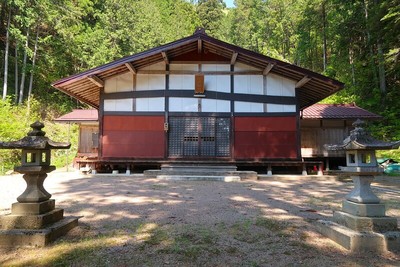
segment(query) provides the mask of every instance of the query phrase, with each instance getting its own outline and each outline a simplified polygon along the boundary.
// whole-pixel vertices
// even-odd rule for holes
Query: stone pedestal
[[[78,217],[64,217],[64,210],[56,208],[54,199],[50,199],[51,195],[43,188],[43,182],[47,176],[46,172],[54,170],[55,166],[21,166],[14,168],[17,172],[24,173],[23,177],[27,184],[25,191],[17,198],[18,202],[12,204],[11,213],[0,217],[0,246],[7,247],[45,246],[78,225]]]
[[[397,225],[397,219],[389,217],[385,215],[385,205],[380,203],[379,198],[371,191],[370,184],[374,177],[369,175],[352,176],[355,187],[342,203],[342,211],[335,211],[333,217],[333,221],[317,221],[317,229],[323,234],[347,249],[353,252],[372,252],[379,253],[387,251],[400,251],[400,231]]]
[[[12,213],[0,217],[0,246],[7,247],[45,246],[59,237],[65,234],[70,230],[78,225],[78,217],[64,217],[64,210],[55,208],[55,200],[51,199],[42,202],[34,203],[12,203]]]
[[[372,192],[370,185],[374,178],[374,176],[370,175],[354,175],[350,177],[353,179],[354,187],[353,189],[346,197],[347,200],[357,203],[373,204],[378,203],[380,202],[379,198]]]

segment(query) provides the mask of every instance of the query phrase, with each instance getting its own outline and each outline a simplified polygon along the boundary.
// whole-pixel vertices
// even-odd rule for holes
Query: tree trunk
[[[323,71],[326,71],[327,67],[327,38],[326,34],[327,28],[326,13],[325,4],[326,4],[324,0],[322,3],[322,11],[323,29]]]
[[[39,34],[39,27],[38,27],[35,41],[33,57],[32,62],[32,67],[30,77],[28,93],[28,103],[30,102],[30,98],[32,93],[33,79],[35,67],[35,63],[37,55],[38,42]]]
[[[19,93],[19,97],[18,104],[22,104],[24,93],[24,86],[26,74],[27,55],[28,46],[29,42],[29,29],[28,27],[27,31],[25,47],[24,55],[23,59],[23,63],[21,76],[21,80]]]
[[[386,94],[386,79],[384,62],[384,58],[382,46],[380,42],[380,40],[379,39],[377,44],[378,52],[378,60],[379,78],[379,86],[381,94],[383,97],[384,98]]]
[[[350,44],[349,49],[349,62],[351,66],[352,80],[352,85],[355,86],[356,84],[355,74],[354,57],[354,50],[352,46],[352,44]]]
[[[19,74],[18,71],[18,40],[16,40],[15,49],[15,104],[19,103],[18,102],[18,79]]]
[[[4,70],[4,74],[3,93],[3,100],[5,100],[7,96],[8,78],[8,67],[9,43],[9,35],[10,23],[11,13],[11,9],[9,10],[8,19],[6,33],[6,42],[5,53]]]
[[[369,49],[370,57],[369,55],[370,61],[370,63],[373,75],[374,81],[375,86],[378,87],[378,77],[375,66],[375,55],[371,41],[371,36],[369,28],[369,21],[368,4],[367,0],[364,0],[364,8],[365,26],[367,38],[367,46]]]

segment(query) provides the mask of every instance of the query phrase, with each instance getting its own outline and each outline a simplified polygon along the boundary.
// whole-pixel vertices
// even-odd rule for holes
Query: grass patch
[[[259,234],[255,231],[253,229],[254,224],[252,220],[247,219],[242,221],[237,222],[231,226],[228,230],[229,234],[235,239],[242,242],[250,243],[254,243],[264,238],[264,236]]]
[[[107,248],[119,245],[120,241],[118,237],[107,235],[101,235],[93,237],[82,239],[73,242],[69,241],[63,241],[55,243],[50,247],[27,250],[23,257],[0,263],[4,266],[76,266],[73,264],[78,263],[82,266],[107,266],[111,263],[107,262],[107,258],[102,255]]]
[[[262,217],[258,217],[256,220],[255,225],[269,230],[273,232],[279,232],[287,228],[287,224],[286,223],[275,219]]]
[[[328,198],[324,197],[320,197],[310,196],[308,200],[305,202],[311,205],[318,206],[325,206],[329,204],[332,200]]]
[[[171,240],[169,245],[160,249],[159,252],[164,253],[173,254],[177,254],[183,256],[187,260],[195,260],[199,258],[204,258],[206,255],[215,256],[220,254],[220,250],[216,245],[219,238],[217,233],[207,228],[200,226],[186,226],[171,232],[170,236]]]
[[[150,186],[151,189],[156,190],[161,190],[168,189],[168,186],[164,184],[154,184]]]

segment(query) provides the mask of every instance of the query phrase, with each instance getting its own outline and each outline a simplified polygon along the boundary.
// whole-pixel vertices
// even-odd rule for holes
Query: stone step
[[[176,181],[212,181],[233,182],[237,182],[241,181],[241,177],[239,176],[214,176],[194,175],[157,175],[156,178],[161,180]]]
[[[180,165],[170,164],[165,164],[161,165],[161,170],[164,171],[192,171],[197,172],[210,171],[208,172],[221,171],[228,172],[237,171],[237,167],[233,165],[214,165],[194,164],[184,164]]]
[[[156,177],[162,175],[186,176],[238,176],[242,179],[246,179],[257,180],[258,176],[256,172],[252,171],[213,171],[205,170],[201,171],[191,170],[172,171],[154,170],[147,170],[143,172],[143,173],[145,177]]]

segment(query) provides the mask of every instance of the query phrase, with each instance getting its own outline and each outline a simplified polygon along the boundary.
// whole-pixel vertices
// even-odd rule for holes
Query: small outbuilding
[[[301,150],[302,158],[306,161],[320,161],[324,162],[325,170],[336,169],[340,166],[346,166],[345,153],[342,151],[329,151],[323,146],[326,144],[340,143],[350,132],[353,128],[352,124],[358,119],[362,119],[368,121],[381,119],[382,117],[359,107],[354,104],[315,104],[302,110],[300,114],[301,144]]]

